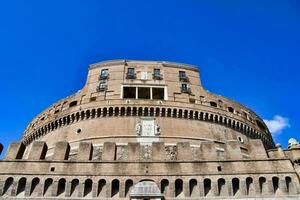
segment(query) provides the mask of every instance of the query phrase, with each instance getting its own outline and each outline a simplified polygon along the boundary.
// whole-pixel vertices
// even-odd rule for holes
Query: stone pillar
[[[239,189],[238,196],[246,196],[247,194],[247,188],[246,181],[244,180],[240,180],[240,184]]]
[[[140,147],[140,143],[136,143],[130,142],[128,144],[128,161],[136,161],[140,160],[140,151],[141,151]]]
[[[215,160],[217,159],[217,155],[216,151],[215,144],[214,142],[202,142],[200,148],[200,159],[203,160]]]
[[[78,188],[77,198],[78,197],[83,197],[84,195],[85,182],[83,182],[79,181],[79,184],[77,188]]]
[[[184,197],[190,197],[190,192],[189,181],[187,181],[183,180],[183,191]]]
[[[175,182],[173,179],[172,182],[169,182],[169,187],[168,188],[167,195],[166,196],[170,198],[174,198],[175,196]]]
[[[54,153],[52,159],[55,160],[68,160],[70,150],[70,146],[68,142],[62,141],[56,143]]]
[[[226,149],[225,151],[227,159],[238,160],[242,159],[242,154],[239,143],[238,141],[227,141],[226,145]]]
[[[121,198],[125,198],[125,182],[121,181],[120,180],[119,191],[119,197]]]
[[[219,196],[218,185],[217,181],[215,180],[211,180],[211,191],[208,196]]]
[[[278,191],[279,189],[278,194],[282,195],[286,195],[287,193],[287,188],[286,181],[283,179],[279,179],[279,186]]]
[[[152,143],[152,160],[155,161],[164,161],[166,158],[165,146],[163,142],[156,142]]]
[[[190,144],[189,142],[178,142],[177,145],[177,160],[184,160],[191,161],[192,159],[192,154]]]
[[[202,180],[198,182],[198,186],[197,186],[199,190],[199,195],[200,197],[204,197],[205,196],[204,185],[204,180]]]
[[[106,193],[105,197],[107,198],[111,198],[112,192],[112,188],[111,190],[112,185],[111,182],[107,182],[106,185]]]
[[[71,190],[72,182],[70,181],[68,182],[66,182],[66,186],[65,197],[71,197]]]
[[[58,192],[58,181],[54,181],[52,184],[51,190],[52,188],[51,195],[51,196],[56,197]]]
[[[17,159],[22,159],[26,147],[25,146],[22,142],[12,142],[9,146],[7,150],[6,157],[4,158],[8,160]]]
[[[31,148],[28,158],[30,160],[37,160],[44,159],[46,155],[48,148],[45,142],[41,141],[34,141]]]
[[[88,142],[80,142],[78,151],[77,160],[80,161],[86,161],[91,160],[93,151],[93,148],[92,143]]]
[[[111,161],[115,160],[116,156],[116,144],[112,142],[105,142],[103,147],[102,158],[103,161]]]
[[[267,154],[262,142],[260,139],[251,139],[250,141],[249,139],[249,143],[250,157],[253,159],[265,159],[267,158]]]
[[[96,182],[93,182],[92,193],[92,197],[95,198],[96,198],[98,194],[97,195],[98,191],[98,182],[94,183]]]
[[[266,185],[266,190],[264,190],[264,194],[271,195],[269,194],[273,195],[274,193],[273,183],[272,180],[268,180],[267,179],[266,183],[265,187]]]

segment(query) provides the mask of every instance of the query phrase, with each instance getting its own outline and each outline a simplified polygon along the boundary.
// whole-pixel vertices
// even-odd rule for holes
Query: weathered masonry
[[[137,199],[141,200],[160,199],[170,200],[179,199],[299,199],[300,186],[299,182],[300,168],[300,144],[292,138],[286,151],[279,146],[275,146],[271,134],[261,118],[248,108],[227,98],[207,92],[201,84],[198,68],[190,65],[170,62],[114,60],[94,64],[90,66],[85,86],[75,94],[59,101],[42,112],[28,125],[20,141],[11,143],[3,160],[0,160],[0,199]],[[3,148],[0,143],[0,155]]]

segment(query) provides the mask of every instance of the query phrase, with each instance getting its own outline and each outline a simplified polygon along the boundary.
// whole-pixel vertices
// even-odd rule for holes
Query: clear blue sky
[[[0,142],[6,146],[13,140],[18,140],[26,126],[34,116],[53,103],[80,89],[84,85],[89,64],[109,59],[125,59],[164,60],[188,63],[200,66],[203,85],[210,91],[234,99],[249,107],[265,119],[271,120],[277,115],[272,123],[276,132],[275,141],[285,146],[290,137],[300,138],[300,111],[298,102],[300,98],[299,58],[300,48],[300,0],[243,0],[237,1],[165,0],[137,1],[91,0],[50,1],[31,0],[17,1],[11,0],[0,2],[0,63],[1,111]]]

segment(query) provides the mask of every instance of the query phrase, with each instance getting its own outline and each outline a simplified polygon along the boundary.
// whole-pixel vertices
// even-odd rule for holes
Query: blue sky
[[[275,142],[286,146],[289,137],[300,139],[299,110],[298,100],[300,99],[299,57],[300,35],[300,0],[264,0],[217,1],[185,0],[179,1],[144,0],[128,1],[103,0],[99,1],[53,0],[35,1],[31,0],[17,1],[0,1],[0,63],[1,111],[0,142],[6,146],[13,140],[18,140],[26,126],[34,116],[56,101],[69,95],[80,89],[84,85],[89,64],[109,59],[125,59],[164,60],[188,63],[200,66],[203,85],[210,91],[230,98],[240,102],[253,110],[264,119],[269,120],[269,124],[275,132]]]

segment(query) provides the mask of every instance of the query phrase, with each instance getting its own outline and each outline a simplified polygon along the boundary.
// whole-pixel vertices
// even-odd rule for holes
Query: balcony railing
[[[134,73],[127,73],[126,75],[126,79],[136,79],[136,73],[132,74]]]
[[[153,78],[153,79],[158,80],[162,80],[163,79],[163,75],[161,74],[152,74]]]

